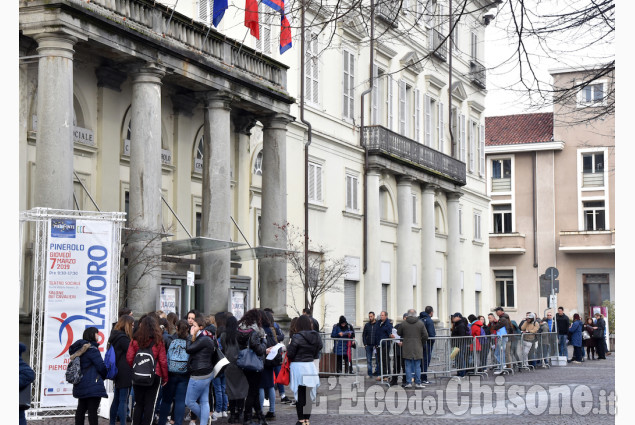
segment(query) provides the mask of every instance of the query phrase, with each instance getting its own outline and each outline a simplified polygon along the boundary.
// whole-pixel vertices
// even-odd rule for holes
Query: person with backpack
[[[70,361],[67,371],[67,380],[73,384],[73,397],[78,399],[77,409],[75,415],[75,425],[84,425],[86,412],[88,415],[88,419],[89,425],[98,425],[98,419],[97,412],[102,398],[107,398],[108,396],[105,389],[104,380],[107,374],[107,369],[99,351],[99,345],[97,341],[97,335],[100,331],[95,327],[89,327],[84,330],[82,338],[76,341],[69,347]],[[69,380],[69,374],[75,375]],[[74,366],[79,362],[79,367]]]
[[[138,330],[134,334],[126,355],[128,363],[132,368],[132,381],[134,394],[133,420],[131,425],[151,425],[153,420],[156,402],[160,386],[166,385],[168,381],[167,357],[160,327],[154,315],[149,314],[140,320]]]
[[[168,347],[167,353],[168,375],[169,379],[164,388],[159,414],[159,424],[165,425],[167,421],[167,417],[170,412],[172,403],[174,403],[174,413],[171,417],[175,425],[181,425],[184,417],[185,403],[186,393],[189,381],[189,376],[188,365],[189,355],[186,351],[189,325],[186,320],[180,320],[177,324],[177,332]]]
[[[185,403],[190,410],[199,418],[201,425],[207,424],[210,412],[209,396],[210,386],[213,376],[213,370],[214,366],[212,360],[214,352],[217,349],[215,341],[203,330],[206,325],[205,318],[201,315],[197,315],[194,320],[190,328],[190,336],[187,340],[186,347],[186,351],[189,356],[189,361],[188,365],[190,376],[186,392]]]
[[[119,319],[110,335],[108,342],[109,346],[113,348],[115,356],[115,362],[117,373],[113,380],[114,384],[114,395],[110,410],[109,421],[110,425],[115,425],[117,417],[121,424],[125,425],[126,421],[129,395],[132,384],[132,370],[126,359],[126,355],[133,335],[134,318],[128,315],[122,315]]]
[[[468,316],[468,320],[470,323],[469,330],[470,328],[470,335],[475,338],[473,343],[470,344],[470,349],[473,359],[475,363],[475,371],[478,372],[484,363],[481,355],[483,338],[481,338],[481,333],[484,332],[482,328],[483,323],[474,315],[472,314]]]
[[[236,318],[232,316],[227,318],[224,331],[219,338],[223,353],[230,363],[225,369],[226,385],[229,412],[228,423],[241,423],[241,418],[244,407],[244,400],[248,394],[249,386],[248,382],[242,370],[235,364],[240,350],[237,340],[238,332],[238,322]]]

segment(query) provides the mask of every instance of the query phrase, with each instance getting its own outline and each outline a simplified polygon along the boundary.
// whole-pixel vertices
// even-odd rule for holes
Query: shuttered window
[[[352,211],[358,211],[358,179],[356,176],[348,175],[346,177],[346,209]]]
[[[424,108],[424,127],[425,125],[424,132],[424,144],[427,146],[431,146],[432,140],[432,101],[431,96],[425,95]]]
[[[444,120],[443,107],[443,103],[439,102],[438,105],[437,118],[438,116],[438,126],[437,133],[438,137],[437,142],[437,149],[443,153],[444,133]]]
[[[310,32],[306,36],[305,67],[305,101],[312,104],[317,105],[319,98],[319,84],[318,39],[318,35]]]
[[[387,308],[388,302],[388,292],[389,284],[382,284],[382,311],[388,311],[388,306]]]
[[[465,133],[466,119],[465,115],[461,114],[459,115],[460,135],[459,133],[460,146],[460,160],[464,162],[466,162],[466,135]]]
[[[259,23],[259,30],[260,38],[256,40],[256,49],[261,52],[269,54],[271,53],[271,28],[272,14],[267,11],[262,3],[258,3],[258,8],[259,16],[262,17]]]
[[[413,115],[414,129],[414,139],[418,142],[420,142],[420,129],[421,113],[420,96],[420,92],[417,88],[414,91],[414,111]]]
[[[378,66],[373,63],[373,73],[374,79],[373,77],[372,100],[372,124],[376,125],[380,124],[379,119],[380,115],[379,111],[380,99],[381,95],[380,95],[378,74],[379,74]]]
[[[309,200],[315,202],[323,202],[322,191],[322,166],[314,163],[309,163]]]
[[[399,101],[399,133],[402,135],[407,136],[406,130],[407,126],[406,116],[407,116],[406,109],[407,111],[406,88],[406,82],[402,80],[398,82],[399,88],[399,95],[398,93]]]
[[[469,123],[468,133],[469,135],[469,171],[474,172],[476,148],[475,137],[476,129],[476,125],[474,121],[470,120]]]
[[[480,162],[479,170],[479,174],[482,176],[486,175],[485,174],[485,129],[483,125],[479,125],[479,147],[480,145],[479,154],[479,164]]]
[[[352,120],[354,119],[354,70],[355,72],[354,63],[354,55],[346,50],[344,52],[343,94],[343,117]]]
[[[385,81],[387,86],[387,97],[386,101],[387,117],[387,127],[392,130],[393,128],[393,86],[391,77],[388,74]]]
[[[349,324],[355,325],[356,315],[357,296],[356,294],[357,282],[348,280],[344,280],[344,314]]]
[[[199,19],[209,25],[211,22],[213,7],[213,0],[199,0],[198,11],[198,15]]]

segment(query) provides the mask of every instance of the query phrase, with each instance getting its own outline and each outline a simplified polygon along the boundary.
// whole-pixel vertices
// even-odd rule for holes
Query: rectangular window
[[[492,205],[493,213],[493,233],[497,234],[508,233],[512,233],[512,211],[511,204],[503,204],[499,205]]]
[[[515,308],[515,295],[514,274],[513,270],[497,270],[495,273],[496,297],[496,305],[502,307]]]
[[[605,201],[588,201],[583,203],[583,209],[585,228],[586,231],[594,231],[605,230]]]
[[[417,224],[417,198],[416,194],[413,193],[412,196],[412,222],[413,224]]]
[[[438,101],[437,110],[437,119],[438,117],[437,124],[437,149],[441,152],[443,152],[444,134],[444,120],[443,103]]]
[[[413,114],[414,132],[414,137],[415,141],[420,142],[420,117],[421,113],[420,96],[420,92],[417,88],[414,91],[414,110]]]
[[[318,104],[319,86],[318,38],[317,34],[309,32],[306,38],[307,38],[305,55],[305,98],[306,102],[316,105]]]
[[[199,0],[199,19],[209,25],[211,23],[212,13],[212,0]]]
[[[195,236],[197,237],[201,236],[201,231],[202,213],[200,212],[196,212],[195,215],[195,222],[196,220],[195,228],[195,232],[196,230]]]
[[[404,136],[407,136],[406,130],[407,128],[407,97],[406,82],[402,80],[398,81],[399,91],[398,95],[399,105],[399,133]]]
[[[471,32],[471,58],[474,60],[478,60],[478,36],[475,32]]]
[[[357,281],[344,280],[344,314],[350,324],[355,325],[357,299],[356,294]]]
[[[480,176],[485,176],[485,126],[480,124],[479,129],[479,155],[480,161],[479,172]]]
[[[474,213],[474,240],[479,241],[481,240],[481,213],[476,211]]]
[[[605,100],[605,84],[602,82],[596,82],[598,83],[590,84],[581,89],[579,96],[579,104],[583,106],[600,106],[604,104]]]
[[[379,77],[379,70],[377,65],[373,63],[373,73],[372,98],[372,107],[371,105],[372,113],[372,124],[376,125],[380,124],[379,120],[380,114],[379,109],[380,101],[379,80],[378,75]]]
[[[453,23],[454,24],[453,35],[453,42],[452,47],[453,45],[453,51],[457,52],[460,51],[459,47],[460,37],[459,39],[460,30],[460,26],[461,24],[455,20]]]
[[[343,93],[343,115],[345,119],[354,120],[354,89],[355,85],[354,80],[354,55],[346,50],[344,52],[344,73],[343,78],[344,82]]]
[[[459,114],[459,118],[460,132],[459,136],[460,144],[460,159],[462,162],[466,162],[466,136],[465,131],[466,123],[466,119],[465,115],[461,114]]]
[[[348,175],[346,177],[346,210],[353,211],[358,211],[358,179],[356,176]]]
[[[432,98],[426,94],[424,98],[425,99],[424,104],[424,143],[427,147],[432,145]]]
[[[258,13],[262,18],[259,24],[259,29],[260,39],[256,39],[256,50],[267,54],[271,54],[271,18],[273,15],[269,13],[265,10],[264,11],[265,7],[262,3],[258,3]]]
[[[506,192],[511,191],[511,158],[505,158],[501,159],[492,159],[492,192]]]
[[[596,152],[582,155],[583,174],[583,187],[600,187],[604,186],[604,152]]]
[[[318,202],[323,202],[322,193],[322,166],[314,163],[309,163],[309,201]]]
[[[459,206],[459,235],[463,235],[463,227],[462,222],[463,224],[462,213],[462,206]]]
[[[387,88],[386,106],[387,114],[387,125],[388,129],[392,130],[393,128],[393,84],[392,79],[390,75],[386,75],[385,84],[386,82]]]
[[[476,150],[476,139],[475,141],[476,133],[476,123],[470,119],[469,124],[469,132],[468,130],[469,138],[469,171],[474,173]]]

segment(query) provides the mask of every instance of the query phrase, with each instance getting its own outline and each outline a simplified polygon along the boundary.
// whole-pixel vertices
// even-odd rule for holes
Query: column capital
[[[289,123],[295,121],[294,117],[288,114],[280,113],[276,113],[274,114],[268,115],[259,119],[262,123],[265,130],[272,129],[286,130]]]
[[[381,176],[382,170],[382,168],[377,166],[369,166],[367,170],[367,175],[376,175]]]
[[[155,63],[147,63],[143,64],[135,65],[130,68],[130,73],[132,77],[132,84],[144,83],[148,83],[161,85],[161,81],[166,73],[166,69],[162,66]]]
[[[401,175],[397,176],[397,182],[398,186],[403,185],[411,186],[414,180],[415,180],[413,177],[405,175]]]
[[[454,202],[458,202],[461,196],[462,198],[463,194],[462,192],[447,192],[446,195],[448,202],[452,201]]]
[[[422,191],[424,193],[433,193],[433,194],[440,188],[438,185],[429,183],[426,183],[423,188]]]
[[[251,135],[251,130],[255,125],[257,121],[256,117],[253,115],[243,111],[238,111],[234,114],[232,114],[231,118],[234,125],[234,129],[236,133],[247,135]]]
[[[73,60],[74,51],[73,46],[81,39],[73,31],[73,33],[66,31],[45,29],[31,34],[31,35],[38,44],[37,51],[40,56],[54,56],[61,57]]]
[[[217,90],[215,91],[210,91],[203,94],[204,107],[207,109],[220,109],[231,110],[231,106],[235,98],[230,92],[222,90]]]

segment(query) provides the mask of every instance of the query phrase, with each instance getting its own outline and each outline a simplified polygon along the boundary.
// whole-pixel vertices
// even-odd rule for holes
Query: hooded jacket
[[[126,360],[126,356],[130,343],[130,338],[126,335],[124,331],[118,330],[113,330],[109,338],[108,343],[112,346],[115,351],[116,364],[117,368],[117,374],[114,380],[114,383],[117,388],[128,388],[132,386],[132,369]]]
[[[105,364],[98,349],[99,345],[96,341],[89,342],[83,339],[79,339],[72,344],[69,349],[69,354],[72,356],[76,354],[80,357],[80,362],[82,377],[79,383],[73,385],[73,397],[80,399],[85,398],[97,397],[108,398],[104,384],[104,380],[107,374],[107,369]]]
[[[242,324],[239,325],[237,339],[238,345],[240,350],[247,348],[248,344],[255,354],[261,357],[265,355],[267,346],[266,345],[266,338],[265,331],[257,326],[256,324],[252,324],[250,327],[246,327]]]
[[[436,337],[436,332],[435,328],[434,323],[429,314],[424,311],[420,313],[419,318],[425,325],[428,333],[429,338],[433,338]]]
[[[572,324],[569,330],[571,334],[571,344],[575,347],[581,347],[582,345],[582,335],[583,325],[581,321],[579,320],[575,320]]]
[[[287,349],[287,356],[290,361],[295,362],[311,362],[315,359],[317,359],[323,346],[319,333],[313,330],[309,331],[305,330],[294,334],[293,335]]]
[[[402,322],[398,328],[397,334],[403,339],[402,348],[402,359],[415,360],[423,359],[423,345],[428,339],[428,333],[425,324],[415,316],[408,316],[405,321]]]
[[[350,324],[346,323],[342,328],[339,323],[334,325],[331,334],[331,338],[336,339],[348,339],[348,341],[342,341],[338,340],[334,341],[334,345],[333,352],[337,355],[350,355],[350,349],[353,341],[349,340],[355,338],[355,333],[353,328]],[[339,336],[340,331],[344,336]]]
[[[533,342],[536,338],[535,334],[539,331],[540,327],[539,323],[538,323],[534,319],[530,320],[525,320],[521,326],[521,330],[523,333],[523,340],[527,342]]]
[[[483,324],[480,320],[476,320],[471,324],[470,329],[470,334],[472,337],[476,337],[475,341],[476,351],[480,351],[481,349],[481,342],[485,340],[485,337],[481,338],[480,339],[481,332],[481,328]],[[470,347],[471,350],[474,350],[473,344],[471,344]]]

